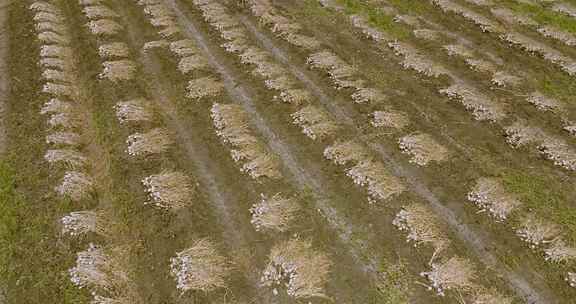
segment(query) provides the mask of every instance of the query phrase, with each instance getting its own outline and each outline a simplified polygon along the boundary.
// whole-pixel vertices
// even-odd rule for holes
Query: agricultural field
[[[8,0],[0,1],[0,285],[0,304],[251,304],[441,304],[576,304],[576,48],[576,0]]]

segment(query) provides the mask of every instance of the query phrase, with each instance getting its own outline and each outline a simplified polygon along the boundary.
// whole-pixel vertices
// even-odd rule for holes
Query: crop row
[[[481,178],[475,188],[468,196],[468,199],[478,205],[481,210],[488,212],[498,221],[506,221],[511,214],[515,217],[514,221],[519,223],[515,233],[533,249],[548,243],[549,247],[543,250],[546,261],[564,264],[564,269],[570,268],[575,256],[576,250],[563,240],[561,229],[556,225],[534,215],[528,210],[522,210],[522,204],[504,191],[502,187],[497,180]],[[531,128],[519,122],[505,128],[508,137],[507,141],[514,146],[518,146],[533,143],[544,145],[542,130],[535,128]],[[451,47],[446,49],[450,52],[462,52],[463,48]],[[572,272],[568,272],[565,280],[570,281],[573,276]],[[457,94],[458,92],[447,91],[448,94]],[[469,94],[468,98],[474,98],[474,94]],[[354,25],[360,24],[354,21],[350,22]],[[367,24],[361,30],[365,31]],[[357,20],[361,17],[353,16]],[[417,59],[417,54],[412,56]],[[421,68],[421,72],[427,70]],[[374,29],[370,31],[378,31]],[[416,65],[421,66],[426,64]]]
[[[189,39],[183,33],[175,13],[169,5],[160,1],[138,1],[147,16],[160,35],[168,28],[173,29],[174,35],[146,43],[143,50],[150,53],[155,49],[168,49],[176,59],[178,69],[183,77],[188,78],[186,97],[195,102],[205,102],[217,99],[225,99],[225,86],[210,62],[193,40]],[[272,288],[276,294],[279,287],[290,296],[295,298],[328,297],[325,293],[325,286],[332,263],[328,256],[314,248],[311,241],[298,238],[292,238],[275,244],[270,251],[269,260],[262,273],[259,283],[263,286]],[[238,164],[239,170],[260,183],[268,183],[281,182],[284,178],[278,157],[257,137],[248,115],[241,105],[230,103],[219,103],[213,102],[210,112],[216,135],[230,148],[230,155],[233,161]],[[297,200],[280,193],[261,194],[261,200],[253,204],[249,211],[252,216],[251,222],[256,231],[277,234],[291,230],[294,220],[300,209],[300,204]],[[185,271],[190,265],[173,270],[181,283],[177,284],[182,291],[199,289],[186,283],[190,278],[185,276],[190,271]],[[181,265],[193,263],[195,258],[180,259]]]
[[[88,199],[97,191],[96,180],[90,173],[97,165],[89,152],[89,147],[82,144],[82,139],[90,135],[90,120],[91,114],[88,108],[88,97],[79,76],[78,56],[72,44],[69,25],[66,16],[55,1],[36,1],[29,7],[34,13],[34,19],[39,40],[42,44],[40,54],[40,64],[44,70],[42,74],[46,82],[41,90],[51,98],[43,107],[41,113],[50,115],[48,123],[52,132],[46,137],[47,142],[55,147],[45,153],[45,159],[53,166],[61,165],[68,170],[65,174],[62,183],[56,187],[56,192],[76,202]],[[112,248],[91,244],[87,250],[77,253],[76,265],[69,271],[71,282],[81,288],[89,288],[93,296],[93,303],[103,303],[132,301],[137,297],[132,279],[126,270],[126,261],[130,249],[121,246]],[[61,220],[63,234],[76,237],[90,232],[106,237],[111,235],[110,215],[99,211],[77,211],[64,216]]]
[[[295,123],[303,128],[303,133],[314,140],[325,142],[329,140],[335,142],[328,145],[324,151],[324,157],[341,166],[345,166],[345,173],[358,185],[367,187],[370,202],[375,203],[385,201],[405,191],[405,186],[388,171],[381,162],[370,156],[371,152],[361,143],[339,139],[329,131],[334,130],[338,124],[330,120],[332,116],[314,105],[313,94],[309,92],[295,79],[289,76],[289,72],[282,65],[275,63],[273,58],[265,51],[252,44],[240,21],[232,16],[222,4],[212,2],[196,1],[195,3],[205,18],[219,34],[222,39],[227,40],[227,32],[236,32],[235,38],[226,43],[241,46],[230,51],[223,45],[227,51],[237,54],[243,64],[254,66],[253,74],[263,79],[265,83],[280,83],[289,85],[268,88],[281,93],[291,90],[304,90],[309,98],[290,104],[297,109],[291,116]],[[394,222],[400,229],[409,231],[411,238],[418,243],[438,245],[432,258],[430,271],[420,273],[430,281],[430,289],[434,289],[443,296],[446,290],[471,290],[472,297],[479,299],[483,297],[502,297],[488,291],[474,283],[475,272],[470,261],[457,257],[445,258],[444,249],[451,243],[444,238],[445,232],[434,225],[424,228],[421,224],[427,221],[434,222],[438,221],[431,211],[421,205],[417,204],[407,207],[401,211]],[[376,90],[366,86],[366,81],[359,79],[351,79],[352,67],[346,65],[339,59],[330,54],[321,54],[310,61],[319,65],[325,63],[324,68],[333,69],[333,79],[336,87],[342,89],[352,89],[357,102],[380,102],[383,95]],[[252,3],[252,10],[266,16],[271,24],[273,30],[289,41],[308,41],[306,45],[292,43],[301,48],[315,48],[314,39],[297,33],[298,25],[271,11],[271,6],[267,7],[265,2]],[[424,156],[419,155],[412,159],[422,162],[428,162],[431,155],[438,156],[430,153]],[[413,136],[416,146],[421,143],[435,142],[426,138]],[[401,143],[406,146],[413,144],[406,137]],[[427,152],[424,148],[414,150]],[[453,281],[451,275],[459,276]],[[383,122],[387,119],[381,116]]]

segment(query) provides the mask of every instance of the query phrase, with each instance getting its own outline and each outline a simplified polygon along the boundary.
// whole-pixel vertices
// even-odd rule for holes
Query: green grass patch
[[[526,208],[541,218],[546,219],[563,226],[563,231],[566,235],[568,240],[573,242],[576,241],[576,208],[567,204],[570,200],[569,195],[565,192],[572,190],[572,187],[566,187],[553,181],[549,181],[548,178],[523,172],[509,172],[502,175],[505,188],[511,193],[516,195]]]
[[[559,13],[555,12],[551,10],[538,5],[534,5],[512,1],[505,1],[505,4],[511,9],[516,12],[530,16],[532,18],[539,23],[543,25],[549,25],[554,26],[572,33],[576,33],[576,20],[569,16]]]
[[[375,8],[369,4],[360,1],[350,0],[337,0],[338,3],[344,6],[345,12],[348,15],[352,15],[356,14],[365,16],[370,24],[376,28],[389,34],[398,39],[404,39],[410,36],[410,32],[400,25],[394,22],[393,16],[387,14],[381,10]]]
[[[47,234],[57,234],[54,230],[54,220],[50,214],[43,214],[34,207],[38,204],[51,204],[55,202],[32,202],[20,193],[17,188],[17,171],[14,165],[8,161],[2,160],[0,166],[0,284],[5,290],[8,301],[7,303],[45,303],[46,299],[58,299],[58,303],[84,303],[89,301],[85,293],[71,284],[67,272],[62,269],[66,264],[62,262],[64,248],[52,237]]]
[[[376,288],[379,292],[380,296],[377,303],[388,304],[404,304],[409,303],[409,298],[408,298],[410,282],[408,270],[405,264],[401,260],[395,265],[388,265],[382,262],[381,269],[381,279],[378,280]]]

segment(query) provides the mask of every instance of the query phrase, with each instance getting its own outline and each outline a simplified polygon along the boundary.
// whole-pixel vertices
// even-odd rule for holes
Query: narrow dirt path
[[[517,294],[531,303],[558,303],[549,291],[538,291],[533,283],[524,278],[521,274],[506,269],[505,265],[493,254],[487,249],[492,243],[486,236],[460,221],[458,215],[452,210],[446,207],[430,189],[420,180],[419,173],[415,170],[405,166],[393,158],[389,148],[379,143],[367,143],[371,148],[377,152],[394,174],[404,179],[415,193],[429,203],[435,212],[455,231],[457,236],[467,245],[488,268],[492,269],[508,282],[510,286]],[[319,100],[340,122],[357,131],[358,138],[362,138],[362,134],[356,127],[350,115],[336,103],[331,100],[321,87],[312,81],[298,64],[290,60],[288,53],[275,45],[273,41],[260,31],[245,15],[240,18],[249,30],[274,57],[288,67],[295,77],[305,84],[316,96]]]
[[[11,3],[11,0],[1,0],[0,3],[0,155],[4,154],[7,148],[6,129],[5,120],[7,113],[10,83],[10,77],[8,68],[9,44],[8,9]]]
[[[330,201],[324,194],[324,182],[318,174],[313,174],[296,160],[293,152],[266,123],[263,117],[256,109],[252,96],[243,85],[237,82],[227,67],[220,63],[211,50],[203,33],[199,31],[193,21],[189,19],[174,0],[166,1],[176,13],[178,20],[186,35],[191,39],[195,40],[211,64],[221,76],[228,92],[232,98],[242,104],[245,110],[250,114],[255,126],[266,140],[271,148],[282,160],[291,175],[290,180],[301,191],[311,188],[313,192],[315,206],[338,236],[341,242],[347,245],[351,255],[365,272],[373,278],[377,275],[381,257],[363,249],[368,247],[368,241],[360,236],[371,235],[364,229],[360,229],[351,225],[341,213],[332,207]]]

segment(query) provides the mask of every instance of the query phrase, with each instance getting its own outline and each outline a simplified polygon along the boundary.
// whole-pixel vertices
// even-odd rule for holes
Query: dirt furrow
[[[4,122],[7,114],[7,108],[10,84],[10,78],[7,60],[9,52],[9,43],[8,18],[8,8],[11,2],[10,0],[0,1],[0,155],[2,155],[7,148],[5,124]]]
[[[314,203],[321,213],[336,232],[343,243],[348,244],[352,255],[365,271],[374,277],[376,276],[380,258],[364,250],[368,242],[357,237],[371,234],[367,231],[352,226],[341,213],[332,207],[328,198],[323,195],[323,182],[319,176],[304,169],[295,158],[292,151],[276,134],[266,123],[261,114],[256,110],[252,96],[245,87],[237,83],[233,75],[213,54],[203,34],[199,31],[194,23],[184,14],[175,0],[167,1],[177,14],[179,22],[191,39],[195,40],[205,54],[210,63],[215,67],[222,77],[229,94],[244,106],[246,111],[251,114],[255,125],[268,142],[272,150],[279,155],[292,175],[291,179],[298,188],[302,190],[313,188]]]
[[[453,211],[445,206],[431,190],[420,180],[418,172],[401,164],[393,158],[388,148],[381,144],[370,142],[367,144],[379,154],[389,168],[398,176],[403,178],[411,187],[415,193],[429,203],[440,217],[449,224],[459,237],[477,256],[487,267],[496,271],[503,278],[509,282],[511,288],[515,290],[517,294],[531,303],[553,303],[557,302],[549,292],[536,287],[519,273],[507,270],[501,261],[487,249],[491,243],[486,235],[477,231],[459,220],[459,216]],[[273,54],[276,59],[289,67],[290,71],[312,91],[320,101],[337,119],[350,127],[355,128],[354,122],[347,113],[347,109],[343,109],[336,103],[332,102],[328,94],[324,92],[322,88],[311,80],[296,63],[291,61],[287,53],[278,47],[249,20],[245,15],[240,18],[244,24],[269,52]],[[361,138],[361,133],[357,132],[358,138]]]

